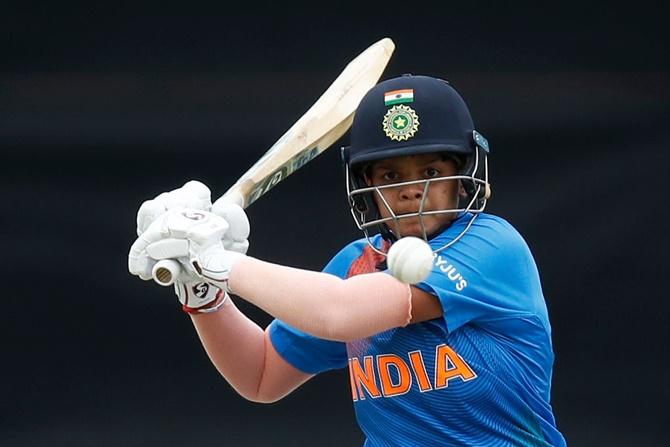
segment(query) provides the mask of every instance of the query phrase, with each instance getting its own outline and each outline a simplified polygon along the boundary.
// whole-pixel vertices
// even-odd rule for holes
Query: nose
[[[401,188],[400,193],[400,198],[404,200],[419,200],[423,197],[424,191],[424,185],[420,184],[412,184]]]

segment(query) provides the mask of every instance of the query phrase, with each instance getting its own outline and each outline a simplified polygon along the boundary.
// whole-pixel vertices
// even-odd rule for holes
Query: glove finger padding
[[[143,202],[138,211],[137,216],[137,227],[136,232],[139,237],[149,226],[155,220],[166,211],[165,205],[160,201],[154,199]]]
[[[146,252],[153,260],[174,259],[189,256],[190,248],[190,242],[186,239],[166,238],[150,244],[146,248]]]
[[[153,222],[146,231],[139,235],[135,241],[131,246],[128,257],[128,268],[130,273],[139,277],[144,280],[148,280],[152,278],[152,269],[157,260],[151,258],[146,251],[147,246],[159,241],[164,237],[160,230],[162,222],[158,220]]]
[[[212,213],[205,214],[200,212],[194,212],[191,210],[187,210],[180,214],[187,219],[194,221],[194,224],[188,227],[184,236],[192,242],[202,247],[221,242],[229,228],[229,224],[224,218]],[[179,237],[171,228],[169,233],[174,236]],[[175,220],[174,225],[181,225],[181,221]]]
[[[190,229],[201,225],[204,235],[214,238],[220,238],[227,228],[225,221],[220,217],[204,211],[189,209],[169,211],[159,218],[153,221],[145,231],[141,233],[131,247],[128,257],[128,268],[131,274],[138,276],[144,280],[152,279],[152,270],[157,260],[182,257],[190,258],[190,243],[185,239]],[[213,226],[206,224],[211,220],[215,221]],[[172,242],[164,242],[165,240],[172,238]],[[179,238],[181,242],[174,242]]]
[[[182,264],[194,259],[202,249],[215,245],[222,245],[222,239],[229,227],[225,219],[215,214],[192,209],[170,211],[150,225],[148,229],[141,235],[133,246],[133,250],[138,253],[145,252],[149,258],[155,261],[166,259],[173,259],[182,260]],[[133,267],[145,274],[148,269],[153,268],[153,264],[148,263]],[[188,266],[186,273],[193,279],[194,272],[190,264],[186,264]],[[243,244],[238,244],[236,248],[245,248]]]
[[[199,181],[192,180],[186,183],[180,188],[167,192],[161,193],[153,199],[145,201],[138,210],[137,219],[137,232],[138,236],[148,229],[150,224],[167,211],[177,208],[190,208],[207,211],[211,210],[211,193],[208,187]]]
[[[221,217],[209,212],[195,209],[186,208],[170,211],[150,225],[145,233],[156,232],[160,232],[160,237],[155,242],[159,239],[165,239],[169,238],[180,239],[189,239],[190,241],[201,245],[220,241],[223,237],[229,227],[228,223]]]
[[[203,183],[196,180],[192,180],[185,183],[180,189],[186,191],[190,193],[196,198],[202,201],[202,203],[206,204],[211,207],[211,192],[209,188]]]
[[[192,252],[189,241],[185,239],[168,238],[149,244],[146,248],[147,255],[154,261],[169,259],[179,262],[179,273],[174,279],[175,281],[186,282],[194,282],[201,281],[200,275],[195,270],[191,262],[191,258]]]
[[[153,268],[157,261],[151,258],[144,252],[140,254],[135,256],[129,254],[128,267],[130,273],[137,276],[142,280],[147,281],[153,278],[152,272]]]

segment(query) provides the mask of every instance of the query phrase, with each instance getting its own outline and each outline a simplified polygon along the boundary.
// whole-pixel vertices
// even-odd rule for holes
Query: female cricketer
[[[342,149],[351,213],[365,237],[346,245],[319,273],[266,262],[246,255],[249,223],[242,209],[231,204],[212,208],[207,187],[192,182],[143,204],[138,215],[138,237],[129,254],[130,272],[146,280],[158,259],[175,258],[184,268],[174,287],[184,310],[189,314],[212,363],[238,393],[251,401],[268,402],[279,400],[320,372],[347,367],[357,420],[366,437],[366,446],[565,446],[565,440],[557,428],[550,403],[553,356],[550,324],[535,262],[525,241],[507,221],[483,211],[490,194],[488,178],[488,142],[474,127],[470,113],[461,96],[445,81],[431,77],[406,75],[379,83],[364,97],[356,113],[351,132],[351,146]],[[432,269],[426,280],[407,286],[388,273],[384,255],[395,241],[408,235],[426,239],[434,253]],[[264,331],[236,308],[229,293],[255,304],[276,318]]]

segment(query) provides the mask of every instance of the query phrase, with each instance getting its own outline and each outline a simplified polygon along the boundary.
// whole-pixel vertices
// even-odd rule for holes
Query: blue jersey
[[[359,425],[366,436],[365,446],[565,446],[565,440],[557,429],[550,403],[550,391],[553,359],[550,324],[536,266],[528,246],[516,230],[505,219],[482,213],[463,237],[451,247],[435,256],[432,271],[428,278],[417,286],[435,295],[442,305],[444,317],[385,331],[367,338],[345,343],[323,340],[304,333],[276,319],[270,327],[271,340],[278,353],[292,365],[306,373],[315,373],[348,366],[352,396]],[[378,256],[363,239],[349,244],[330,261],[324,271],[344,278],[368,269],[379,261]],[[446,230],[429,242],[434,250],[458,236],[472,215],[462,215]],[[383,242],[377,235],[372,240],[376,245]]]

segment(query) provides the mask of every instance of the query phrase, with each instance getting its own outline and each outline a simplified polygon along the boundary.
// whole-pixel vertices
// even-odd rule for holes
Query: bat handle
[[[243,208],[247,208],[245,197],[242,191],[237,185],[233,185],[227,192],[214,202],[212,208],[215,208],[226,203],[231,203],[236,204]]]
[[[162,286],[168,286],[172,285],[179,274],[181,270],[180,264],[176,261],[169,259],[164,259],[157,262],[152,269],[152,277],[156,283]]]

